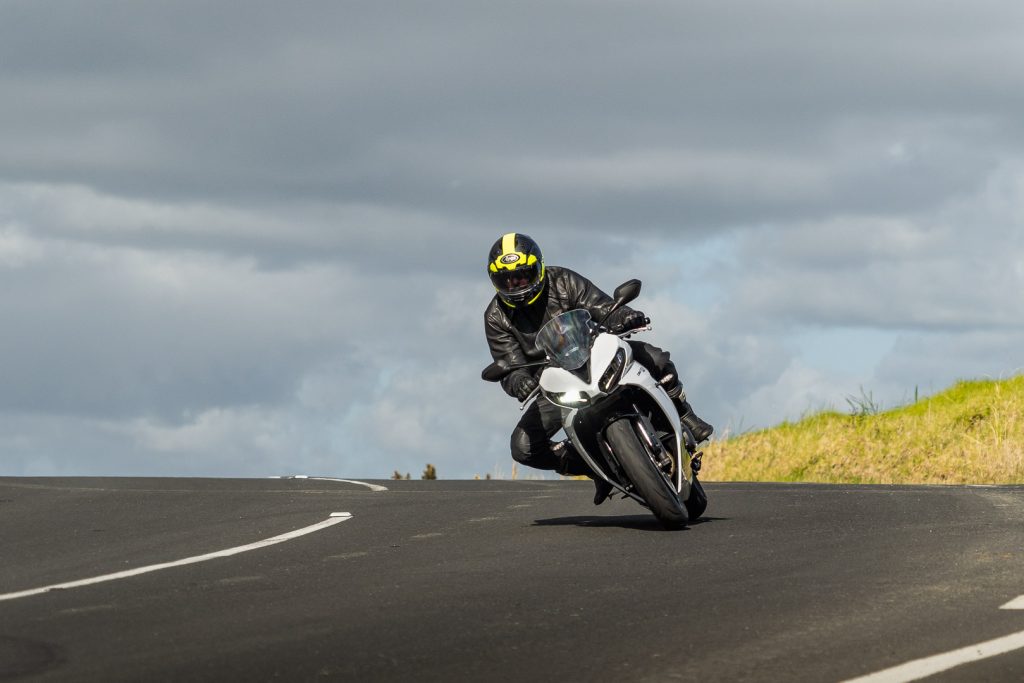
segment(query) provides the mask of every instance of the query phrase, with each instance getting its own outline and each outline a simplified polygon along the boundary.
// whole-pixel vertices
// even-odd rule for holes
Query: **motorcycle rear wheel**
[[[669,529],[678,529],[684,527],[689,520],[687,510],[680,501],[674,488],[657,466],[653,458],[636,433],[634,425],[630,419],[624,418],[611,423],[606,430],[606,437],[620,464],[637,491],[663,526]]]

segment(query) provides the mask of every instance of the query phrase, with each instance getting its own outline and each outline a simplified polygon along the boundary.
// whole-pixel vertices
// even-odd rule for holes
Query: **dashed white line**
[[[844,683],[903,683],[920,679],[971,662],[1003,654],[1024,647],[1024,630],[1011,635],[970,646],[957,650],[917,660],[872,674],[847,681]]]
[[[1000,609],[1009,610],[1024,610],[1024,594],[1011,601],[1000,607]]]
[[[56,590],[70,589],[139,575],[160,570],[192,564],[223,557],[227,557],[291,540],[326,528],[350,519],[352,515],[346,512],[335,512],[329,518],[318,523],[273,537],[252,543],[179,560],[151,565],[134,569],[59,584],[4,594],[0,594],[0,601],[12,600],[41,594]]]
[[[845,681],[844,683],[905,683],[918,680],[965,664],[1007,653],[1024,647],[1024,630],[1003,637],[968,646],[960,649],[916,660],[871,674]],[[1024,609],[1024,595],[1004,605],[1001,609]]]

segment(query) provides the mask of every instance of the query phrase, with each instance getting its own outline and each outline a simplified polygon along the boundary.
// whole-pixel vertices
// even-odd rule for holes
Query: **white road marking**
[[[916,660],[872,674],[846,681],[843,683],[902,683],[918,680],[964,664],[1007,653],[1024,647],[1024,630],[1010,635],[934,656]]]
[[[387,487],[377,485],[355,480],[325,477],[311,477],[307,475],[289,475],[287,476],[273,476],[268,478],[279,479],[308,479],[323,481],[329,481],[354,484],[364,486],[375,492],[389,491]]]
[[[1013,610],[1024,610],[1024,595],[1023,595],[1003,605],[1000,609]]]
[[[323,481],[331,481],[354,484],[368,487],[371,491],[378,492],[388,491],[387,487],[354,480],[323,477],[310,477],[311,479]]]
[[[0,595],[0,601],[12,600],[41,594],[56,590],[75,588],[139,575],[160,570],[202,562],[213,559],[227,557],[291,540],[323,529],[352,518],[351,513],[343,513],[334,513],[327,519],[318,523],[273,537],[245,545],[169,562],[161,563],[85,579]]]

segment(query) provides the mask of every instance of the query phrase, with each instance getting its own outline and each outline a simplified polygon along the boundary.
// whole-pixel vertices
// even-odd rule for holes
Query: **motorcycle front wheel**
[[[671,529],[677,529],[686,525],[689,519],[687,511],[680,501],[674,488],[656,464],[654,459],[636,433],[634,425],[630,419],[624,418],[614,422],[607,427],[605,435],[620,465],[641,496],[664,527]]]

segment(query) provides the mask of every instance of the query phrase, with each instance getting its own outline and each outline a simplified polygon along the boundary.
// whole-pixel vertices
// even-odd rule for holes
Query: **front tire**
[[[658,468],[648,451],[637,435],[632,421],[624,417],[612,423],[606,430],[606,437],[619,463],[634,486],[663,526],[669,529],[677,529],[686,525],[689,519],[686,508],[682,505],[674,488]]]

